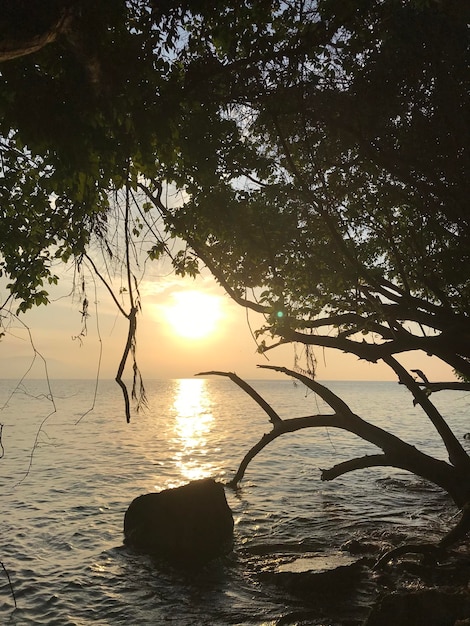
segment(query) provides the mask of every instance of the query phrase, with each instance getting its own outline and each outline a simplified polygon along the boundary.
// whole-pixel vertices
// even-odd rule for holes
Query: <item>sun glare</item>
[[[206,337],[215,331],[222,315],[219,297],[214,296],[195,291],[185,291],[172,294],[173,303],[168,306],[166,310],[166,318],[174,332],[180,337],[190,339],[198,339]]]
[[[208,445],[208,437],[212,427],[214,419],[211,410],[210,397],[206,387],[206,381],[202,379],[182,379],[177,382],[177,391],[172,409],[175,417],[175,423],[174,427],[175,435],[176,453],[174,459],[181,474],[188,480],[195,480],[213,474],[214,470],[213,464],[207,459]]]

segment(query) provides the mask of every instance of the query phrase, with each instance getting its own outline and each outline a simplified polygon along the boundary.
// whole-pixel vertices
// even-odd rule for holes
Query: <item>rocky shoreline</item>
[[[288,557],[272,553],[259,574],[260,582],[281,589],[293,598],[292,607],[297,599],[302,604],[302,608],[285,615],[277,622],[278,626],[293,624],[301,625],[360,626],[470,626],[470,551],[466,545],[448,552],[443,562],[433,562],[415,554],[406,554],[377,570],[375,566],[383,551],[383,543],[355,539],[342,546],[342,551],[330,554],[308,553]]]

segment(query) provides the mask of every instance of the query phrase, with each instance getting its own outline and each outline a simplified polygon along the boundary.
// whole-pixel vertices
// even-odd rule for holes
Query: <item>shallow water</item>
[[[294,624],[297,612],[310,610],[311,624],[334,623],[321,620],[326,608],[313,606],[263,581],[261,573],[301,552],[325,555],[336,552],[347,539],[375,536],[389,539],[403,533],[434,538],[442,534],[451,513],[446,496],[414,477],[391,469],[368,470],[344,476],[330,483],[320,482],[320,469],[376,449],[343,431],[313,429],[285,436],[269,445],[250,465],[239,492],[226,491],[235,519],[236,546],[233,554],[196,572],[182,572],[122,546],[122,523],[125,510],[135,496],[210,475],[224,481],[232,476],[244,454],[271,425],[262,410],[228,379],[148,381],[149,408],[126,425],[120,391],[113,381],[101,381],[94,410],[86,414],[93,403],[94,381],[52,381],[53,404],[45,381],[28,381],[14,392],[13,381],[0,382],[0,399],[4,454],[0,462],[0,478],[3,505],[0,557],[11,578],[17,602],[16,610],[5,573],[0,572],[0,616],[2,623],[63,625],[112,624]],[[359,415],[398,434],[427,452],[446,459],[445,451],[422,412],[413,406],[405,389],[393,383],[335,382],[330,385]],[[318,397],[282,378],[275,381],[252,382],[284,419],[326,411]],[[460,439],[468,429],[468,396],[447,391],[437,399]]]

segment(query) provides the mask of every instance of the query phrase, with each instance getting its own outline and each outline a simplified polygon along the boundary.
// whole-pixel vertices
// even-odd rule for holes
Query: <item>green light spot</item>
[[[284,312],[282,311],[277,311],[276,313],[276,317],[279,318],[283,318],[284,316]]]

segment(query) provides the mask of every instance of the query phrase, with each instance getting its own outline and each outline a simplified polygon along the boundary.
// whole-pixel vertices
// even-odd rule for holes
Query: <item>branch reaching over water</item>
[[[393,463],[387,455],[383,454],[376,455],[366,455],[362,457],[354,458],[338,464],[329,469],[322,469],[321,480],[326,481],[330,481],[340,476],[352,471],[374,467],[387,466],[393,465]]]
[[[251,398],[255,400],[258,404],[268,415],[271,423],[275,425],[283,422],[280,417],[258,392],[245,381],[232,372],[210,371],[197,373],[196,376],[211,375],[225,376],[229,378],[248,394]]]
[[[283,373],[300,381],[307,387],[319,395],[336,413],[349,414],[353,414],[348,405],[328,388],[311,378],[293,370],[284,367],[267,365],[258,365],[259,368],[272,370]]]
[[[261,438],[247,453],[240,464],[238,469],[232,480],[227,483],[229,487],[236,488],[242,479],[249,464],[257,454],[263,450],[267,445],[282,435],[290,432],[291,433],[306,428],[312,427],[314,424],[311,423],[312,417],[304,417],[285,420],[281,420],[275,424],[271,432],[264,434]],[[330,419],[332,416],[319,416],[312,416],[318,418]]]
[[[322,397],[335,411],[333,414],[320,414],[287,419],[282,419],[276,414],[274,420],[268,403],[244,381],[234,374],[223,372],[205,372],[205,374],[215,374],[227,376],[243,389],[260,404],[271,417],[272,429],[269,433],[265,433],[261,438],[245,455],[235,475],[228,485],[234,488],[240,483],[250,462],[271,442],[286,433],[291,433],[307,428],[337,428],[349,432],[381,449],[384,454],[368,455],[340,463],[330,469],[322,469],[322,480],[332,480],[339,475],[355,470],[378,466],[390,466],[408,471],[438,485],[448,492],[457,504],[462,502],[463,491],[455,481],[454,468],[449,464],[426,454],[392,434],[364,420],[352,412],[346,403],[323,385],[299,373],[283,367],[271,366],[260,366],[267,369],[285,373],[303,382]]]
[[[428,395],[402,365],[394,358],[394,357],[390,356],[382,360],[397,374],[399,381],[407,387],[413,396],[416,404],[420,405],[438,432],[447,450],[450,462],[457,468],[461,467],[467,471],[470,470],[470,458],[467,453],[438,410],[430,400]]]
[[[322,480],[332,480],[344,472],[376,465],[395,467],[408,471],[424,478],[440,486],[452,495],[454,492],[452,467],[445,462],[429,456],[390,433],[368,422],[353,414],[337,414],[327,415],[320,414],[283,420],[274,426],[270,433],[264,434],[257,444],[251,448],[242,461],[234,477],[228,484],[235,488],[242,479],[249,464],[254,457],[272,441],[287,433],[293,433],[306,428],[337,428],[347,431],[385,451],[383,455],[376,455],[351,460],[327,470],[322,470]]]
[[[425,374],[419,369],[412,369],[411,372],[415,373],[422,381],[417,380],[416,383],[427,392],[430,394],[434,392],[446,390],[465,391],[470,391],[470,382],[456,381],[433,382],[429,381]],[[404,382],[400,381],[400,384],[405,384]]]

